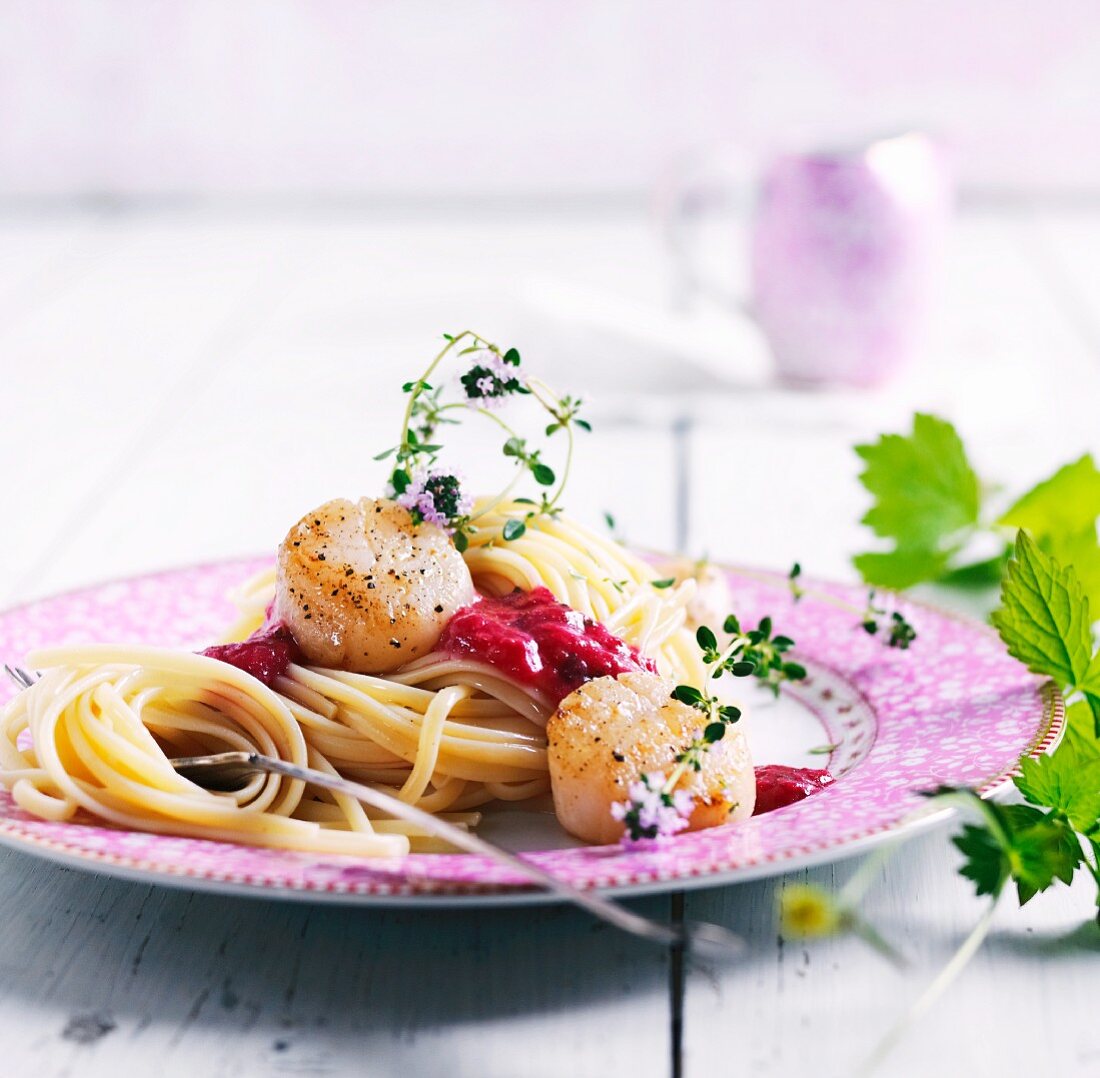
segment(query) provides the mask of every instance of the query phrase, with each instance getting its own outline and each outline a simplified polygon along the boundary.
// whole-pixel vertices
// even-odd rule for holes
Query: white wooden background
[[[1019,486],[1100,440],[1094,420],[1100,376],[1100,215],[1025,208],[965,214],[958,225],[936,346],[904,382],[880,394],[790,394],[768,387],[749,335],[712,315],[688,325],[665,319],[668,282],[655,228],[640,215],[531,214],[399,217],[392,214],[90,213],[0,217],[0,451],[4,482],[0,599],[8,603],[124,573],[271,548],[301,511],[330,496],[375,491],[382,475],[370,456],[393,438],[397,385],[431,350],[438,333],[467,326],[521,347],[528,362],[589,397],[595,426],[568,501],[578,516],[613,511],[629,539],[740,560],[847,576],[862,504],[851,443],[878,430],[899,426],[914,406],[956,418],[988,475]],[[798,946],[778,943],[772,910],[785,879],[636,903],[651,916],[715,919],[748,937],[749,957],[734,968],[679,962],[563,908],[424,913],[349,910],[216,897],[115,882],[0,851],[0,1052],[10,1075],[247,1074],[558,1075],[847,1075],[955,947],[978,913],[943,832],[915,842],[883,873],[867,911],[911,961],[901,974],[853,940]],[[1100,1074],[1100,1035],[1092,1004],[1100,947],[1085,886],[1042,896],[1023,912],[1004,906],[993,937],[952,993],[913,1032],[883,1072]],[[844,864],[794,876],[833,885],[853,870]]]

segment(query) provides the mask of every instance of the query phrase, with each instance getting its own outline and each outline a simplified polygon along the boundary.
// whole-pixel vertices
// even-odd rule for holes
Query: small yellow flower
[[[792,939],[823,937],[833,935],[845,927],[847,919],[843,910],[829,893],[818,887],[806,884],[790,884],[783,890],[780,900],[780,929],[783,936]]]

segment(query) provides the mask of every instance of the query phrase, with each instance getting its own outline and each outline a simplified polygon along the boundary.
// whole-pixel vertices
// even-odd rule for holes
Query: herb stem
[[[423,386],[434,372],[445,357],[458,342],[467,337],[472,336],[479,340],[472,331],[466,330],[450,339],[443,349],[438,353],[418,380],[417,385],[410,394],[404,415],[401,434],[400,445],[404,446],[408,444],[408,434],[415,403],[417,399],[423,391]]]
[[[936,1001],[947,990],[981,946],[989,932],[1003,887],[1003,884],[993,896],[985,912],[949,961],[906,1013],[882,1039],[871,1054],[856,1071],[858,1078],[866,1078],[874,1072],[896,1046],[908,1030]]]
[[[804,586],[799,583],[799,594],[813,600],[827,604],[858,616],[863,616],[864,609],[852,603],[819,589]],[[784,581],[777,580],[777,574],[745,569],[738,567],[736,571],[737,575],[782,588]]]
[[[532,377],[527,384],[531,393],[542,407],[564,428],[567,438],[566,456],[562,471],[562,476],[552,497],[543,508],[544,512],[556,507],[561,498],[568,481],[572,465],[575,440],[571,416],[566,414],[566,410],[560,397],[544,382]]]

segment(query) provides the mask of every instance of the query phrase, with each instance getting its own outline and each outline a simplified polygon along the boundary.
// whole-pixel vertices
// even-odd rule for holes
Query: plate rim
[[[526,884],[483,884],[419,879],[415,884],[371,884],[369,888],[338,884],[297,886],[240,874],[211,870],[184,869],[177,872],[143,860],[92,849],[79,850],[51,838],[28,834],[12,819],[0,818],[0,846],[39,860],[136,883],[237,897],[366,907],[439,909],[484,906],[554,905],[566,900]],[[616,898],[632,898],[745,883],[859,856],[892,839],[922,833],[950,820],[959,812],[956,808],[929,806],[867,830],[816,843],[814,847],[724,870],[658,874],[653,878],[607,885],[581,885],[586,889]],[[1036,758],[1054,749],[1067,728],[1063,693],[1051,679],[1038,686],[1043,699],[1043,716],[1026,747],[1013,765],[989,777],[975,788],[983,799],[993,798],[1007,789],[1023,758]],[[267,555],[238,555],[116,577],[30,599],[0,610],[0,619],[46,603],[95,592],[116,585],[262,562]],[[994,628],[965,614],[888,589],[877,589],[880,593],[901,598],[906,603],[999,639]],[[711,564],[725,572],[780,581],[786,578],[781,571],[716,561]],[[844,582],[808,577],[813,583],[847,586]],[[639,550],[640,554],[658,555],[655,551]]]

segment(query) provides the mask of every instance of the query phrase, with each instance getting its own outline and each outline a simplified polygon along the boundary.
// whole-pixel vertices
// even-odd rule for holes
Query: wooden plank
[[[729,969],[698,962],[689,966],[684,1020],[685,1076],[726,1073],[733,1060],[748,1073],[766,1075],[803,1074],[808,1066],[827,1075],[850,1075],[926,987],[982,913],[983,903],[973,898],[969,884],[954,875],[957,858],[942,830],[903,846],[863,904],[866,916],[908,960],[909,968],[899,971],[854,936],[802,944],[778,942],[774,907],[786,883],[809,881],[831,889],[844,885],[855,868],[850,861],[769,881],[687,896],[688,915],[710,918],[745,936],[749,944],[746,960]],[[944,999],[914,1027],[879,1073],[902,1076],[926,1074],[935,1060],[952,1073],[1090,1073],[1100,1050],[1100,1037],[1090,1019],[1087,1000],[1097,952],[1090,890],[1083,879],[1079,885],[1042,896],[1022,912],[1009,900],[999,912],[991,940]]]
[[[523,326],[508,292],[510,276],[534,247],[559,258],[572,249],[566,272],[589,273],[588,258],[605,243],[599,231],[577,250],[553,228],[518,230],[513,226],[399,228],[375,222],[344,224],[323,221],[285,225],[272,232],[211,224],[206,243],[232,248],[240,264],[260,262],[270,244],[278,246],[280,270],[232,305],[219,292],[190,298],[204,325],[229,317],[236,328],[231,343],[190,338],[193,357],[159,393],[128,440],[113,439],[111,456],[96,461],[97,478],[79,513],[66,521],[64,541],[26,572],[23,588],[45,593],[103,577],[273,548],[292,522],[310,507],[333,496],[380,492],[387,468],[371,458],[397,438],[404,401],[400,383],[417,374],[435,349],[440,327],[500,326],[506,340],[523,338]],[[628,433],[638,422],[599,378],[600,366],[563,346],[546,354],[533,342],[527,362],[565,391],[586,393],[596,432],[582,438],[566,504],[570,513],[601,528],[604,509],[613,512],[627,535],[645,546],[671,547],[675,524],[663,505],[671,505],[670,418],[656,410],[646,424],[653,436]],[[470,481],[488,490],[507,479],[507,463],[496,448],[501,439],[482,425],[473,431],[446,432]],[[458,277],[441,269],[476,241],[483,254],[477,270]],[[177,309],[174,302],[148,317],[148,332],[159,340],[170,336]],[[185,226],[155,234],[155,242],[181,245],[201,264]],[[161,282],[152,282],[146,305],[165,303]],[[77,441],[89,431],[87,422],[75,416]],[[561,450],[551,445],[550,459],[558,460]],[[633,225],[614,232],[633,236]]]
[[[251,291],[271,270],[272,247],[253,244],[244,258],[232,238],[215,229],[183,231],[119,219],[106,226],[102,253],[85,272],[70,274],[21,317],[8,323],[0,338],[5,359],[6,399],[18,405],[9,408],[0,429],[0,455],[15,464],[5,475],[5,498],[13,508],[6,531],[12,554],[0,574],[0,595],[9,601],[40,592],[61,545],[78,539],[84,521],[117,476],[141,451],[143,433],[157,426],[181,384],[200,378],[203,370],[236,347],[257,304]]]
[[[564,1073],[617,1073],[625,1063],[640,1076],[665,1074],[669,1057],[665,952],[600,925],[572,909],[548,908],[423,912],[366,910],[239,899],[124,883],[46,865],[6,851],[0,854],[0,897],[8,919],[0,943],[0,1014],[9,1073],[107,1078],[153,1065],[163,1075],[320,1074],[453,1074],[459,1076],[552,1076]],[[659,897],[634,904],[650,917],[666,917],[668,900]]]

